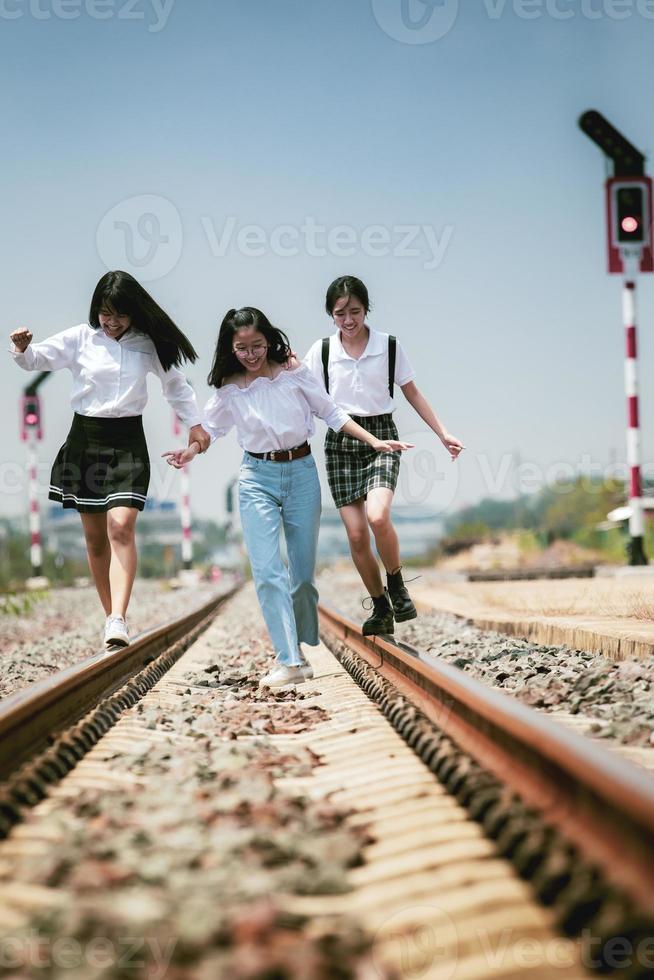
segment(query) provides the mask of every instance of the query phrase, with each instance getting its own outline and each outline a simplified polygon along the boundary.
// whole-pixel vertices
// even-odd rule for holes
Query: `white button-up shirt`
[[[338,329],[330,338],[329,363],[329,391],[336,403],[350,415],[366,417],[390,413],[394,410],[394,402],[388,390],[388,335],[369,328],[368,344],[359,358],[354,358],[344,350]],[[398,387],[414,380],[415,374],[398,339],[396,343],[396,354],[394,382]],[[319,381],[324,391],[324,377],[322,359],[322,340],[318,340],[311,346],[303,362]]]
[[[12,351],[13,358],[21,368],[31,371],[53,371],[68,367],[73,379],[71,398],[72,409],[78,414],[91,417],[121,417],[141,415],[147,401],[147,373],[153,373],[160,379],[164,395],[183,423],[190,427],[202,421],[193,389],[181,371],[173,366],[166,372],[160,363],[154,342],[146,335],[131,327],[119,340],[108,337],[101,328],[94,329],[86,322],[60,332],[41,342],[30,344],[24,352]]]
[[[293,370],[282,370],[275,378],[257,377],[244,389],[235,384],[227,384],[216,391],[205,404],[203,426],[214,440],[236,427],[238,444],[246,451],[263,452],[293,448],[305,442],[315,431],[313,416],[323,418],[329,427],[338,431],[349,421],[348,414],[339,407],[306,367],[301,365]]]

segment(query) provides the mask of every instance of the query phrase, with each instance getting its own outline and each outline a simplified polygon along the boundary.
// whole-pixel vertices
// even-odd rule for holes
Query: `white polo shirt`
[[[343,349],[339,329],[330,337],[329,366],[329,391],[337,405],[350,415],[366,417],[390,413],[394,410],[394,402],[388,391],[388,335],[369,328],[368,344],[358,360],[352,357]],[[399,387],[415,379],[415,374],[398,339],[396,343],[396,354],[394,384]],[[304,362],[324,387],[324,377],[322,359],[322,339],[313,344],[304,358]]]
[[[66,367],[72,373],[71,406],[77,414],[92,417],[121,417],[141,415],[147,402],[147,373],[153,373],[159,378],[165,397],[185,425],[193,426],[202,420],[194,392],[182,371],[174,367],[164,370],[158,357],[154,343],[148,336],[131,327],[119,340],[108,337],[101,328],[94,329],[86,322],[60,332],[43,341],[29,345],[23,353],[12,351],[15,362],[22,368],[29,371],[55,371]]]

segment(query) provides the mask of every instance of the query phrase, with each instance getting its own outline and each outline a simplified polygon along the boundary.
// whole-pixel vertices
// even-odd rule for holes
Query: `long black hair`
[[[106,308],[118,314],[131,316],[131,326],[150,337],[154,344],[161,365],[166,370],[173,366],[181,366],[183,361],[195,361],[198,355],[188,339],[165,312],[139,283],[128,273],[121,271],[112,271],[107,273],[99,280],[92,297],[89,316],[89,324],[94,328],[100,328],[99,314],[102,309]]]
[[[366,314],[370,311],[370,302],[367,288],[361,280],[353,276],[342,276],[333,281],[327,289],[325,307],[327,313],[331,316],[338,300],[346,296],[350,296],[354,297],[360,301]]]
[[[244,307],[240,309],[231,309],[225,315],[221,324],[211,370],[208,376],[208,384],[217,388],[221,387],[225,379],[233,374],[242,373],[246,370],[233,352],[234,337],[237,330],[244,327],[252,327],[264,335],[268,344],[267,359],[279,363],[285,363],[291,353],[290,343],[285,333],[278,328],[273,326],[263,312],[253,307]]]

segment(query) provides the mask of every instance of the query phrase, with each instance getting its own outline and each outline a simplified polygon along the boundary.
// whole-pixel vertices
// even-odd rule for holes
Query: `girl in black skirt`
[[[73,376],[71,400],[74,416],[71,429],[53,464],[48,498],[80,512],[86,542],[89,565],[106,616],[105,645],[128,645],[129,637],[125,619],[136,570],[135,525],[138,512],[144,509],[151,472],[141,416],[147,401],[146,375],[151,372],[159,377],[165,397],[189,430],[189,440],[198,442],[203,451],[209,445],[193,390],[178,367],[184,360],[195,361],[198,356],[188,339],[135,279],[123,271],[106,273],[97,284],[92,298],[88,322],[67,329],[31,347],[32,333],[25,327],[11,333],[14,361],[25,370],[52,371],[67,367]]]
[[[394,386],[398,385],[409,403],[439,438],[454,462],[464,447],[457,438],[448,433],[415,383],[413,370],[399,342],[395,337],[372,330],[365,321],[370,306],[367,288],[361,280],[347,275],[332,282],[327,291],[326,308],[337,329],[332,336],[315,342],[304,361],[335,400],[357,423],[382,440],[397,439],[397,430],[392,416]],[[391,520],[391,506],[399,472],[400,454],[373,454],[367,447],[343,434],[328,430],[325,451],[329,487],[346,529],[353,560],[373,601],[373,612],[363,625],[364,634],[394,633],[394,621],[401,622],[416,618],[417,612],[403,582],[398,537]],[[386,570],[387,590],[383,584],[378,564],[371,550],[369,526],[373,532],[378,553]]]

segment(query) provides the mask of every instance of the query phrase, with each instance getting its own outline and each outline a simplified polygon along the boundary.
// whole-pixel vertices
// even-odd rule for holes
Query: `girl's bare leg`
[[[366,503],[367,520],[374,534],[377,550],[387,572],[395,572],[400,566],[401,562],[398,536],[391,521],[391,507],[394,493],[390,488],[378,487],[369,491]]]
[[[137,567],[137,555],[135,541],[135,526],[138,510],[130,507],[114,507],[107,512],[107,530],[111,551],[111,559],[109,571],[109,577],[111,589],[111,615],[125,617],[130,598]]]
[[[364,584],[371,596],[376,597],[381,595],[384,589],[378,563],[372,552],[365,505],[362,499],[351,504],[343,506],[339,510],[340,515],[346,529],[352,558]]]
[[[107,514],[103,512],[98,514],[80,513],[84,532],[89,566],[98,594],[106,615],[111,613],[111,590],[109,573],[111,556],[110,544],[107,532]]]

